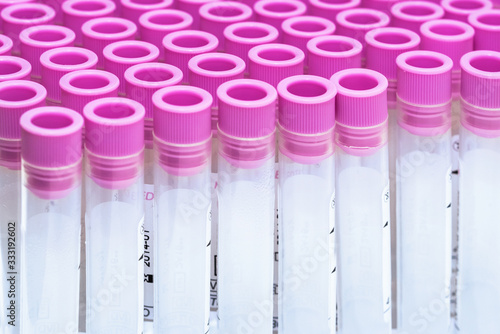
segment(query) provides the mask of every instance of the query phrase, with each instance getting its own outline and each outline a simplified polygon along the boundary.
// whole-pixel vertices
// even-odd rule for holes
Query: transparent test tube
[[[143,253],[143,224],[144,218],[143,181],[144,121],[145,110],[142,105],[130,99],[109,97],[95,100],[85,105],[83,113],[85,118],[86,192],[86,274],[87,308],[86,333],[140,334],[143,329],[143,274],[144,270]]]
[[[380,73],[366,69],[348,69],[335,73],[332,78],[338,90],[336,106],[336,129],[335,140],[339,149],[336,155],[336,208],[338,281],[337,298],[339,313],[338,331],[342,334],[391,334],[391,256],[390,203],[387,138],[387,79]]]

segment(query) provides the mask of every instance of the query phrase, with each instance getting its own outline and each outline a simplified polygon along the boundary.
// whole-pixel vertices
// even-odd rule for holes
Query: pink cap
[[[408,29],[420,34],[420,27],[423,23],[431,20],[440,19],[444,16],[444,11],[442,7],[437,4],[427,1],[406,1],[402,2],[399,2],[392,6],[391,11],[392,17],[391,22],[393,26]]]
[[[302,50],[305,55],[305,64],[307,64],[307,42],[311,39],[318,36],[331,35],[335,32],[335,24],[329,20],[320,17],[308,16],[299,16],[297,17],[289,18],[282,23],[283,39],[283,43],[295,46]]]
[[[199,29],[200,27],[200,19],[199,10],[201,6],[207,3],[218,1],[219,0],[176,0],[176,8],[187,13],[192,16],[193,20],[192,29]]]
[[[398,85],[397,92],[399,108],[398,124],[411,133],[422,136],[433,136],[444,133],[451,128],[451,99],[452,95],[451,84],[451,74],[453,63],[449,57],[440,53],[429,51],[418,50],[406,52],[398,56],[396,60],[398,71]]]
[[[300,1],[290,0],[260,0],[255,3],[254,8],[255,13],[257,21],[269,24],[275,27],[281,34],[281,26],[284,21],[289,18],[298,16],[305,15],[307,11],[307,7],[305,3]]]
[[[218,50],[224,50],[224,29],[231,24],[249,20],[253,17],[253,12],[251,8],[241,3],[228,1],[218,1],[209,3],[202,6],[199,11],[200,19],[200,30],[212,33],[219,41]]]
[[[112,16],[116,10],[116,6],[114,2],[109,0],[68,0],[63,3],[61,7],[64,14],[63,20],[65,26],[73,30],[76,35],[75,44],[80,46],[83,42],[82,29],[83,24],[89,20],[95,18],[108,16]]]
[[[61,90],[61,104],[82,114],[84,106],[91,101],[99,98],[108,97],[117,97],[118,93],[119,79],[114,74],[100,70],[89,69],[87,70],[79,70],[67,73],[62,76],[59,82]]]
[[[12,80],[29,80],[32,68],[31,64],[26,60],[19,57],[9,56],[0,56],[0,82]]]
[[[362,0],[309,0],[309,14],[315,16],[322,17],[330,20],[334,22],[337,14],[344,10],[355,8],[360,6]]]
[[[398,3],[398,0],[363,0],[362,3],[363,7],[368,8],[369,8],[381,11],[389,15],[391,15],[391,8],[394,4]]]
[[[174,0],[137,0],[121,0],[122,8],[122,17],[131,21],[138,25],[139,23],[139,17],[143,14],[153,10],[165,9],[173,7]]]
[[[32,77],[40,79],[41,74],[41,69],[40,58],[41,54],[47,50],[59,47],[72,46],[75,39],[75,33],[70,29],[65,27],[53,25],[38,25],[25,29],[20,33],[19,37],[21,44],[20,48],[22,57],[29,61],[32,65]]]
[[[304,62],[305,55],[303,51],[296,47],[284,44],[263,44],[265,45],[254,46],[249,52],[249,68],[250,78],[264,81],[276,87],[281,80],[289,76],[303,74]]]
[[[160,10],[150,11],[141,15],[139,19],[139,23],[142,40],[153,44],[159,48],[160,52],[159,61],[164,61],[164,54],[165,52],[162,43],[164,36],[171,32],[190,29],[192,27],[193,19],[191,15],[183,11],[172,9],[164,9]]]
[[[12,40],[8,37],[0,34],[0,56],[3,55],[10,55],[12,50],[13,44]]]
[[[0,138],[4,139],[17,140],[21,139],[21,130],[19,124],[19,120],[22,114],[31,109],[45,105],[46,89],[39,84],[31,81],[23,80],[12,80],[8,81],[0,82]]]
[[[279,33],[277,29],[271,25],[259,22],[240,22],[229,25],[224,31],[225,43],[225,48],[226,52],[237,56],[244,60],[247,65],[248,63],[248,53],[252,46],[275,42],[278,39]]]
[[[3,22],[3,32],[13,40],[13,52],[14,54],[18,53],[20,48],[19,35],[22,30],[32,26],[53,23],[55,15],[55,10],[45,4],[31,3],[22,3],[9,6],[3,9],[0,15]]]
[[[374,9],[357,8],[340,12],[337,16],[337,34],[355,38],[363,45],[362,58],[365,57],[366,52],[364,48],[366,44],[364,37],[366,33],[370,30],[377,28],[388,26],[390,22],[389,16],[385,13]]]
[[[181,30],[169,34],[165,36],[162,43],[165,49],[165,62],[173,65],[179,68],[183,73],[183,82],[185,83],[189,82],[188,62],[194,55],[216,51],[218,44],[218,39],[213,35],[206,32],[194,30]]]
[[[381,73],[368,69],[347,69],[338,72],[332,76],[331,80],[335,83],[338,92],[336,100],[336,141],[337,145],[350,154],[363,156],[371,154],[387,143],[387,121],[388,117],[387,100],[387,93],[388,81]]]
[[[135,39],[134,38],[137,31],[137,27],[133,22],[121,18],[107,17],[102,17],[89,20],[82,25],[83,41],[83,46],[88,49],[91,50],[97,54],[99,59],[97,66],[100,70],[104,68],[104,59],[102,51],[108,45],[116,41]]]
[[[335,73],[341,70],[349,68],[357,68],[361,67],[361,58],[362,46],[360,42],[352,38],[343,36],[331,35],[316,37],[310,40],[307,45],[308,51],[308,74],[320,76],[328,79]]]
[[[483,137],[491,138],[500,136],[500,52],[485,50],[480,50],[467,53],[462,57],[460,62],[462,69],[462,84],[461,88],[462,108],[461,122],[464,127],[476,134]]]
[[[484,10],[489,10],[493,8],[492,2],[489,0],[442,0],[441,5],[445,11],[445,18],[450,19],[466,22],[468,21],[468,16],[473,13],[477,11]]]
[[[73,47],[62,47],[45,51],[40,57],[41,67],[42,83],[47,90],[47,99],[57,103],[61,101],[61,90],[59,85],[59,81],[64,74],[77,70],[86,69],[91,69],[96,68],[97,60],[97,55],[91,51],[83,48]]]
[[[469,22],[475,30],[474,46],[476,50],[487,50],[500,51],[500,9],[489,10],[485,10],[472,13],[468,18]]]
[[[147,42],[131,40],[131,41],[125,40],[127,41],[119,41],[108,45],[104,48],[103,53],[105,60],[104,66],[106,70],[116,75],[120,80],[120,85],[118,90],[119,94],[125,94],[125,86],[124,73],[126,69],[133,65],[143,63],[156,61],[159,55],[159,49],[154,45]]]

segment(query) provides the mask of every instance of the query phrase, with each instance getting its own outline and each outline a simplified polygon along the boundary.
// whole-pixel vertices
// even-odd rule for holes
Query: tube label
[[[144,319],[147,321],[153,321],[154,290],[154,260],[153,256],[154,252],[153,232],[154,198],[154,185],[146,184],[144,186],[144,238],[143,242],[144,246]]]

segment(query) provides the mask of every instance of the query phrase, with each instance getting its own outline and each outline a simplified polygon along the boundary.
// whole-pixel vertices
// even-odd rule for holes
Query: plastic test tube
[[[387,110],[387,79],[380,73],[367,69],[346,69],[331,76],[337,87],[335,143],[339,149],[336,154],[336,216],[338,271],[338,333],[343,334],[357,334],[361,333],[384,334],[391,334],[391,258],[390,201],[387,138],[388,115]]]
[[[10,55],[12,50],[13,44],[12,40],[7,36],[3,35],[0,34],[0,56],[3,55]]]
[[[280,43],[283,37],[281,30],[281,24],[288,18],[307,14],[307,5],[301,1],[291,0],[258,0],[253,7],[257,21],[269,24],[276,28],[280,32],[280,36],[277,38]]]
[[[309,0],[309,14],[313,16],[322,17],[330,20],[333,22],[335,22],[336,15],[340,12],[344,10],[355,8],[360,6],[362,0]]]
[[[0,56],[0,82],[12,80],[29,80],[32,68],[31,64],[26,60],[19,57],[9,56]]]
[[[452,248],[451,213],[452,187],[451,168],[451,72],[453,64],[450,58],[440,53],[429,51],[410,51],[397,56],[398,76],[398,87],[397,188],[397,246],[398,328],[402,333],[415,334],[424,332],[430,334],[447,333],[450,328],[450,296]]]
[[[334,251],[335,177],[335,163],[333,139],[335,120],[335,101],[336,89],[334,83],[325,78],[306,75],[299,75],[286,78],[278,84],[279,104],[279,169],[280,173],[278,197],[279,207],[279,267],[279,332],[287,334],[312,333],[323,334],[334,333],[336,326],[336,263]]]
[[[74,333],[78,332],[79,310],[81,211],[82,131],[83,117],[70,109],[59,107],[39,107],[26,112],[20,119],[22,130],[22,168],[23,172],[21,238],[21,292],[20,333],[38,333],[41,327],[55,333],[67,332]]]
[[[444,10],[440,5],[427,1],[405,1],[403,2],[399,2],[393,5],[391,9],[391,24],[396,27],[408,29],[420,34],[420,26],[427,21],[444,18]]]
[[[474,46],[475,50],[487,50],[500,51],[500,9],[490,9],[475,12],[469,15],[468,22],[475,29]]]
[[[469,15],[477,11],[486,10],[491,10],[493,6],[491,0],[442,0],[441,3],[442,8],[445,10],[445,18],[460,21],[467,22]]]
[[[187,13],[192,16],[193,20],[192,29],[196,30],[200,28],[200,19],[199,10],[201,6],[207,3],[218,1],[219,0],[176,0],[176,5],[177,9]]]
[[[500,236],[500,226],[497,222],[500,215],[500,178],[498,172],[498,166],[500,162],[500,120],[498,116],[500,109],[499,89],[500,79],[500,53],[492,51],[473,51],[461,58],[462,74],[462,82],[461,99],[462,103],[460,137],[460,192],[459,209],[460,213],[459,228],[460,234],[458,250],[459,256],[457,323],[461,333],[495,333],[500,331],[497,311],[500,307],[500,267],[496,261],[492,261],[492,257],[500,251],[500,245],[497,241]]]
[[[155,199],[156,215],[154,232],[156,244],[155,259],[155,315],[154,333],[162,334],[185,333],[207,333],[209,328],[210,306],[210,278],[211,212],[210,143],[211,133],[210,124],[212,97],[209,93],[197,87],[181,86],[171,86],[157,91],[153,97],[155,108],[154,114],[155,172]]]
[[[139,24],[139,19],[141,15],[150,11],[155,10],[165,9],[173,7],[174,0],[156,0],[152,1],[136,0],[121,0],[122,10],[121,17],[129,20],[133,22],[137,25]],[[139,29],[138,33],[141,31]]]
[[[87,294],[86,331],[90,333],[110,333],[119,329],[121,333],[141,333],[143,329],[144,280],[143,273],[144,269],[143,254],[144,243],[143,230],[143,187],[144,107],[137,102],[123,98],[103,98],[92,101],[84,107],[86,134],[85,138],[86,172],[86,290]]]
[[[273,322],[274,221],[275,209],[275,160],[274,156],[275,108],[277,93],[271,85],[257,80],[239,79],[226,82],[219,86],[217,93],[219,100],[219,118],[218,135],[219,141],[218,184],[217,188],[219,208],[218,237],[218,304],[219,334],[229,334],[251,332],[255,334],[268,334],[272,332]]]
[[[20,267],[20,246],[21,202],[21,129],[19,125],[19,120],[22,114],[30,109],[45,105],[46,90],[40,85],[36,83],[22,80],[13,80],[0,83],[0,202],[2,206],[0,213],[0,262],[2,270],[0,288],[1,304],[0,315],[3,320],[0,326],[0,332],[7,334],[19,333],[19,314],[20,306],[19,301],[20,285],[19,281]]]

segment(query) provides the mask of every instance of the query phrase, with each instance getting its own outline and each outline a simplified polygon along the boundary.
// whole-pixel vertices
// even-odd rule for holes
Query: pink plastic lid
[[[263,44],[265,45],[254,46],[249,52],[249,68],[250,78],[264,81],[276,87],[281,80],[289,76],[303,74],[304,62],[305,55],[303,51],[296,47],[284,44]]]
[[[19,57],[9,56],[0,56],[0,82],[12,80],[29,80],[32,68],[31,64],[26,60]]]
[[[307,11],[307,7],[304,2],[293,0],[261,0],[256,2],[253,8],[255,12],[257,21],[269,24],[275,27],[281,33],[281,26],[284,21],[289,18],[298,16],[305,15]]]
[[[398,0],[363,0],[362,3],[363,7],[368,8],[369,8],[381,11],[389,15],[391,15],[391,8],[394,4],[398,3]]]
[[[53,8],[43,4],[33,3],[22,3],[9,6],[3,9],[0,14],[3,25],[3,32],[13,40],[13,53],[15,54],[19,52],[20,43],[19,40],[19,34],[24,29],[32,26],[53,23],[56,14]]]
[[[391,11],[392,17],[391,22],[393,26],[408,29],[420,34],[420,27],[422,23],[432,20],[443,18],[444,14],[443,8],[437,4],[427,1],[405,1],[396,3],[392,6]]]
[[[125,94],[125,85],[124,72],[132,65],[156,61],[159,55],[159,49],[153,44],[147,42],[132,40],[125,40],[112,43],[106,46],[103,51],[103,55],[105,59],[104,66],[106,70],[116,75],[120,80],[120,84],[118,90],[119,94]]]
[[[474,27],[475,33],[474,46],[475,50],[487,50],[500,51],[500,9],[490,9],[475,12],[470,15],[468,19],[470,24]]]
[[[166,9],[173,7],[174,1],[175,0],[121,0],[122,8],[122,12],[121,17],[129,20],[135,23],[135,24],[139,24],[139,17],[143,14],[153,10]]]
[[[46,89],[39,84],[31,81],[23,80],[11,80],[9,81],[0,82],[0,138],[4,139],[15,140],[21,139],[21,130],[19,124],[19,120],[22,114],[33,108],[40,107],[45,105]]]
[[[176,0],[176,8],[187,13],[192,16],[193,20],[192,29],[199,29],[200,27],[200,19],[199,10],[201,6],[207,3],[218,1],[219,0]]]
[[[8,37],[4,35],[0,34],[0,56],[3,55],[10,55],[12,50],[13,44],[12,40]]]
[[[477,11],[484,10],[491,10],[493,6],[491,0],[442,0],[441,3],[442,8],[445,10],[445,18],[450,19],[466,22],[468,21],[468,16],[473,13]]]
[[[83,109],[86,104],[96,99],[106,97],[117,97],[118,93],[119,79],[114,74],[100,70],[89,69],[87,70],[79,70],[67,73],[62,76],[59,82],[61,90],[61,105],[62,105],[83,114]]]
[[[70,29],[65,27],[53,25],[38,25],[25,29],[20,33],[19,37],[21,44],[20,48],[22,57],[27,60],[32,64],[32,77],[40,79],[41,74],[41,69],[40,58],[41,54],[47,50],[59,47],[72,46],[75,39],[75,33]]]
[[[253,13],[251,8],[241,3],[230,1],[219,1],[208,3],[202,6],[199,11],[200,19],[200,30],[208,32],[216,36],[219,41],[218,50],[223,52],[224,48],[224,29],[228,26],[234,23],[251,20]]]
[[[166,34],[176,31],[191,29],[193,22],[193,17],[189,14],[180,10],[170,9],[163,9],[161,10],[155,10],[147,12],[141,15],[139,19],[140,32],[142,40],[153,44],[159,48],[160,52],[159,61],[164,61],[164,48],[161,42]]]
[[[100,70],[104,68],[104,64],[103,49],[108,45],[116,41],[127,40],[134,39],[137,31],[137,26],[132,22],[126,19],[111,17],[103,17],[89,20],[82,25],[83,43],[84,47],[96,53],[99,59],[97,66]]]
[[[341,11],[358,7],[361,5],[361,0],[309,0],[309,14],[313,16],[323,17],[330,20],[334,22],[337,14]]]
[[[95,69],[98,60],[97,55],[91,51],[83,48],[73,47],[61,47],[45,51],[40,57],[42,79],[42,83],[47,90],[47,99],[57,103],[61,101],[61,90],[59,85],[59,81],[64,74],[77,70],[88,69]]]
[[[361,67],[361,58],[362,46],[360,42],[355,39],[349,37],[333,35],[314,37],[307,43],[308,55],[308,74],[320,76],[328,79],[335,73],[341,70],[349,68],[357,68]]]
[[[218,45],[218,41],[216,37],[210,33],[194,30],[181,30],[169,34],[165,36],[162,43],[165,49],[165,62],[173,65],[179,68],[183,73],[183,82],[185,83],[189,82],[188,62],[194,55],[216,51]]]
[[[278,38],[279,34],[278,30],[274,27],[265,23],[247,21],[249,22],[241,22],[232,24],[225,28],[224,32],[225,44],[225,49],[227,53],[235,55],[244,60],[247,65],[248,63],[248,51],[254,46],[263,44],[276,42]]]
[[[403,53],[397,57],[396,62],[398,69],[398,94],[399,112],[398,121],[399,125],[411,133],[422,136],[433,136],[447,132],[451,125],[451,99],[452,95],[451,82],[451,75],[453,63],[449,57],[443,54],[431,51],[418,50]]]
[[[109,0],[67,0],[61,6],[62,12],[64,13],[63,20],[65,26],[73,30],[76,33],[75,44],[79,46],[83,44],[82,25],[90,19],[108,16],[112,16],[116,10],[116,6],[114,2]]]

